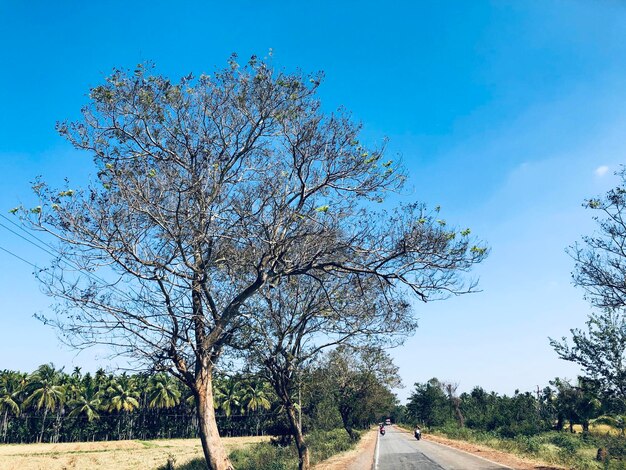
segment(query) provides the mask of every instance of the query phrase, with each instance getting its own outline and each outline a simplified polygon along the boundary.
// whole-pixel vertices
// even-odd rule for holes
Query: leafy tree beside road
[[[581,366],[587,378],[597,382],[604,393],[617,398],[626,405],[626,252],[624,248],[626,244],[626,170],[622,169],[618,174],[622,180],[620,185],[609,191],[604,197],[588,199],[583,206],[599,214],[594,216],[599,230],[593,236],[584,236],[581,243],[574,244],[568,251],[576,263],[573,275],[574,284],[584,289],[586,298],[597,311],[590,314],[587,323],[587,331],[571,329],[571,344],[565,336],[560,340],[550,339],[550,343],[557,353],[562,359],[576,363]]]
[[[604,310],[600,312],[592,312],[587,321],[587,331],[576,329],[571,329],[572,341],[571,346],[565,337],[561,341],[551,340],[551,344],[562,359],[579,364],[588,378],[599,382],[603,392],[610,396],[614,396],[626,403],[626,318],[623,311],[609,310]]]
[[[322,366],[326,372],[327,378],[322,384],[330,389],[338,408],[344,428],[351,438],[355,439],[355,429],[363,428],[372,423],[380,421],[382,416],[387,416],[394,409],[397,400],[390,390],[401,386],[401,380],[398,374],[398,370],[389,355],[379,348],[370,346],[357,349],[343,346],[331,352]]]

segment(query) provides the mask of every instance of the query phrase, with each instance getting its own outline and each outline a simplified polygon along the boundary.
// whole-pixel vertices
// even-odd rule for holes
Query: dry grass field
[[[86,442],[81,443],[0,445],[0,470],[89,470],[94,469],[119,470],[156,469],[166,463],[170,455],[174,457],[176,464],[183,464],[202,455],[200,439],[173,439],[170,440],[132,441]],[[268,437],[224,438],[225,444],[229,450],[268,440]]]
[[[614,435],[619,435],[619,430],[611,426],[604,424],[591,424],[589,429],[590,433],[594,434],[603,435],[607,434]],[[573,427],[575,432],[582,435],[582,425],[574,425]],[[567,425],[564,429],[567,431],[569,429]]]

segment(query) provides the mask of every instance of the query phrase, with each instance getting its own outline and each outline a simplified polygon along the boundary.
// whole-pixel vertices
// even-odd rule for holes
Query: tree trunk
[[[357,439],[357,435],[354,431],[353,427],[349,424],[349,419],[350,411],[346,410],[347,409],[342,409],[341,411],[340,409],[340,414],[342,421],[343,426],[352,441]]]
[[[344,425],[344,428],[352,441],[357,440],[358,436],[358,435],[351,426],[348,426]]]
[[[41,430],[38,442],[41,443],[42,441],[45,427],[45,423],[48,410],[48,409],[46,406],[44,409],[44,413],[43,417]]]
[[[7,440],[8,422],[8,409],[5,409],[3,420],[3,441],[5,444]]]
[[[555,426],[555,429],[560,432],[563,430],[564,424],[564,418],[563,416],[559,414],[557,417],[557,422]]]
[[[212,376],[212,372],[201,372],[195,383],[196,389],[196,404],[198,415],[199,432],[206,462],[210,470],[234,470],[221,440],[217,426],[213,401]]]
[[[285,406],[293,437],[294,437],[299,456],[299,470],[310,470],[310,465],[309,450],[305,442],[296,412],[293,404],[289,401]]]
[[[465,424],[464,417],[460,409],[460,399],[451,395],[450,394],[450,399],[451,399],[455,416],[456,419],[459,426],[459,427],[463,428]]]

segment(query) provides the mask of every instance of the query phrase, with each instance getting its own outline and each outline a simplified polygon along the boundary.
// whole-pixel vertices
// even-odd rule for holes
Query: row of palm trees
[[[165,373],[113,375],[100,369],[93,376],[89,373],[82,374],[79,367],[69,374],[51,364],[43,364],[30,374],[6,370],[0,372],[0,435],[3,442],[58,442],[65,441],[170,437],[196,437],[197,423],[193,395],[178,381]],[[254,378],[223,377],[217,380],[214,396],[222,432],[227,435],[259,434],[267,427],[265,421],[272,420],[275,414],[267,411],[274,408],[275,399],[266,383]]]

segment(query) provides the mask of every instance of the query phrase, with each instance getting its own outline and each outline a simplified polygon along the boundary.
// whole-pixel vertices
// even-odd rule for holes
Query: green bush
[[[279,444],[277,439],[274,443],[261,443],[235,450],[230,453],[230,458],[236,470],[290,470],[298,467],[298,453],[294,444],[284,446]],[[330,431],[315,431],[305,436],[310,451],[311,463],[314,464],[327,459],[336,454],[353,448],[358,440],[352,440],[344,429],[337,429]],[[175,466],[173,460],[169,459],[166,465],[158,470],[205,470],[206,466],[203,459],[196,459],[186,464]]]
[[[553,433],[549,438],[550,443],[560,448],[559,453],[565,456],[573,456],[576,452],[582,445],[581,441],[579,436],[569,433],[562,433]]]
[[[440,431],[448,437],[452,439],[457,439],[470,441],[471,440],[475,440],[475,432],[470,429],[465,427],[461,428],[457,424],[453,423],[449,423],[444,426],[438,429]]]
[[[351,449],[360,438],[352,440],[344,429],[337,429],[330,431],[315,431],[307,435],[307,443],[311,450],[312,458],[312,462],[317,462],[322,461],[338,453]]]
[[[540,438],[533,436],[531,437],[522,435],[515,438],[515,442],[521,452],[532,454],[538,454],[541,449],[542,442]]]
[[[260,443],[246,448],[234,450],[230,455],[231,460],[234,466],[239,470],[288,470],[298,467],[298,461],[297,452],[294,446],[284,447],[267,443]]]
[[[623,438],[615,436],[607,436],[605,442],[605,446],[609,455],[610,459],[615,459],[626,460],[626,440]]]

